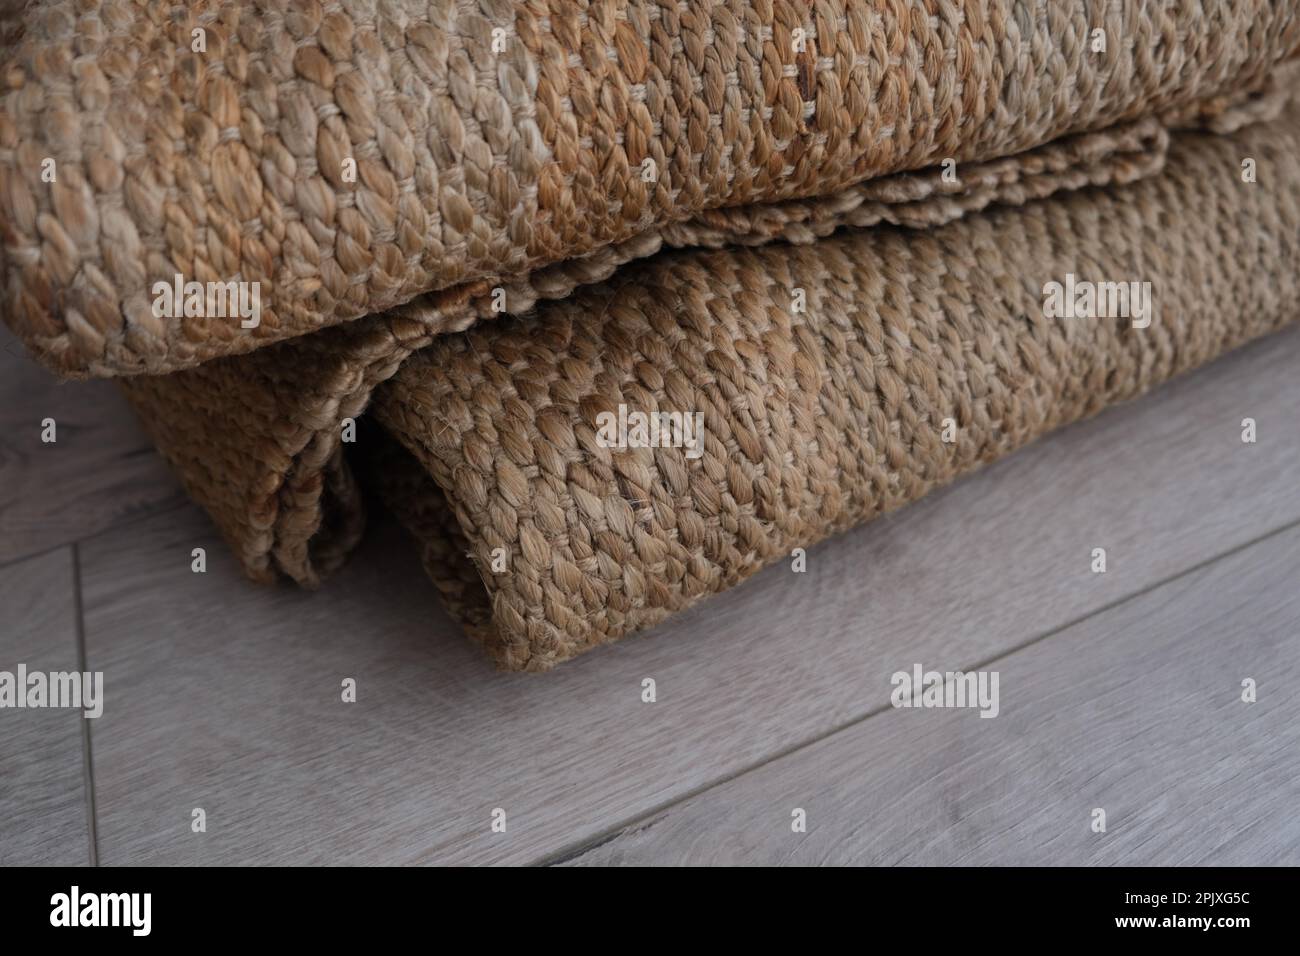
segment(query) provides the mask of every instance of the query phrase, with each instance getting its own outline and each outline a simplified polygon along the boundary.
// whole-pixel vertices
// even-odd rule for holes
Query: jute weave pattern
[[[192,494],[218,520],[251,576],[269,581],[277,570],[310,587],[342,560],[362,529],[360,500],[343,459],[340,423],[363,412],[376,385],[390,377],[410,353],[427,345],[460,306],[431,307],[426,296],[413,305],[241,356],[212,362],[163,377],[143,376],[123,380],[123,388],[144,410],[147,427]],[[1085,184],[1126,183],[1161,170],[1169,137],[1160,124],[1150,118],[1100,132],[1071,136],[1015,157],[964,167],[959,188],[944,185],[936,171],[897,174],[862,185],[850,202],[795,201],[757,215],[726,209],[691,233],[692,244],[754,243],[787,236],[805,239],[845,222],[897,222],[919,227],[933,226],[995,202],[1019,203]],[[648,255],[659,247],[642,239],[619,245],[599,262],[563,263],[537,271],[532,282],[538,296],[561,299],[583,285],[607,279],[623,261]],[[1285,98],[1279,93],[1246,100],[1214,119],[1277,112]]]
[[[310,582],[344,552],[359,527],[359,495],[335,436],[341,417],[360,414],[374,388],[371,414],[388,435],[366,434],[355,451],[385,498],[421,540],[427,569],[448,605],[501,666],[541,671],[586,649],[647,627],[804,546],[900,505],[1051,430],[1119,402],[1292,320],[1300,290],[1300,112],[1293,107],[1280,118],[1225,135],[1177,134],[1163,168],[1126,185],[1085,188],[1016,206],[994,206],[922,231],[882,225],[838,233],[813,244],[663,253],[525,316],[433,338],[418,320],[400,311],[284,345],[275,361],[265,351],[159,379],[134,379],[123,383],[161,445],[196,494],[218,504],[212,512],[256,574],[277,567]],[[1150,281],[1155,311],[1150,328],[1134,328],[1128,318],[1045,318],[1042,288],[1071,274],[1092,281]],[[703,456],[692,461],[681,448],[605,448],[595,439],[596,416],[621,404],[647,411],[702,412]],[[232,475],[262,497],[228,496],[214,476]],[[1242,182],[1241,159],[1258,162],[1258,183]],[[317,382],[311,402],[296,400],[299,382]],[[958,426],[953,444],[940,438],[947,417]],[[505,572],[492,570],[494,550],[507,554]]]
[[[989,161],[1080,132],[1171,113],[1261,85],[1272,67],[1300,47],[1296,5],[1280,0],[1199,0],[1174,5],[1110,0],[820,0],[812,4],[790,0],[602,0],[453,0],[320,3],[316,0],[206,0],[185,4],[115,0],[38,0],[3,20],[4,64],[0,95],[0,275],[10,324],[50,366],[66,374],[160,373],[247,350],[437,293],[426,308],[447,318],[438,330],[459,329],[479,313],[462,305],[500,285],[536,299],[531,277],[547,264],[636,255],[635,245],[720,208],[834,196],[867,179],[939,163]],[[263,311],[256,329],[212,317],[155,315],[151,289],[178,274],[188,280],[259,283]],[[1098,28],[1110,39],[1103,53],[1089,43]],[[56,181],[41,179],[46,158],[56,162]]]

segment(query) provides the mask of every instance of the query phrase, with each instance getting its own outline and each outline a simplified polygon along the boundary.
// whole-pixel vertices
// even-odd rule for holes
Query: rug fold
[[[360,506],[351,458],[420,541],[427,569],[449,608],[502,667],[542,671],[583,650],[645,628],[803,547],[903,504],[1066,423],[1102,410],[1291,321],[1300,279],[1300,113],[1291,106],[1280,117],[1226,134],[1183,132],[1173,136],[1160,169],[1133,181],[1068,190],[1020,204],[1004,201],[921,230],[884,224],[838,232],[811,244],[664,252],[520,316],[441,336],[402,310],[170,376],[122,382],[156,439],[257,576],[279,569],[310,585],[338,561],[359,532]],[[599,439],[602,413],[700,414],[699,452],[683,447],[609,447]],[[1052,315],[1047,289],[1138,282],[1128,315]],[[368,407],[376,429],[344,442],[340,429]],[[1242,176],[1245,159],[1254,161],[1254,182]]]

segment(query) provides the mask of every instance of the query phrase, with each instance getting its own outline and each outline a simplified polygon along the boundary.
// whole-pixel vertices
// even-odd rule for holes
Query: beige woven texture
[[[253,574],[270,578],[277,568],[310,585],[340,560],[361,531],[361,499],[338,436],[342,419],[370,410],[387,434],[364,430],[350,452],[421,542],[427,569],[451,610],[501,667],[540,671],[591,647],[643,629],[805,546],[901,505],[1052,430],[1130,397],[1292,320],[1300,290],[1300,110],[1226,134],[1177,133],[1161,167],[1133,181],[1070,191],[1016,205],[1015,196],[924,231],[879,224],[800,245],[663,253],[525,316],[435,338],[417,316],[398,311],[176,375],[123,382],[143,418],[196,497],[207,505]],[[1070,275],[1092,282],[1150,281],[1155,312],[1149,328],[1134,328],[1128,318],[1046,318],[1043,285]],[[703,456],[692,461],[681,448],[606,448],[596,439],[597,416],[624,404],[634,410],[703,413]],[[1258,182],[1242,182],[1244,158],[1256,160]],[[946,417],[957,424],[955,443],[940,439]],[[506,571],[491,570],[496,548],[506,555]]]
[[[361,500],[343,456],[341,423],[362,414],[376,385],[392,376],[409,354],[431,343],[443,315],[422,302],[238,357],[212,361],[192,370],[123,380],[123,387],[142,410],[145,423],[193,496],[214,515],[252,577],[270,581],[279,571],[310,587],[341,562],[364,529]],[[1130,182],[1162,169],[1169,137],[1160,124],[1146,120],[1094,134],[1080,134],[1008,159],[964,167],[957,187],[945,185],[934,170],[885,177],[865,187],[875,198],[843,209],[818,202],[794,203],[772,219],[720,218],[709,228],[709,241],[757,242],[786,234],[822,233],[840,221],[901,222],[920,227],[939,224],[995,201],[1018,203],[1089,184]],[[578,282],[565,265],[539,271],[537,284],[555,299],[572,293]],[[1284,98],[1279,91],[1245,101],[1230,112],[1216,114],[1215,122],[1280,109]],[[646,252],[634,241],[633,249],[610,259],[594,279],[609,278],[620,262]]]
[[[385,0],[135,3],[124,0],[38,0],[0,20],[0,275],[9,323],[43,361],[64,374],[163,372],[251,349],[430,295],[418,305],[431,331],[459,330],[486,312],[491,289],[503,288],[513,313],[669,243],[712,242],[744,221],[775,235],[809,238],[871,201],[853,185],[952,158],[961,163],[989,162],[1075,134],[1216,108],[1215,98],[1259,88],[1274,65],[1300,47],[1296,4],[1275,0],[1144,3],[1135,0],[904,0],[556,2],[495,0]],[[257,282],[261,300],[260,325],[248,331],[230,318],[155,316],[153,284],[184,280]],[[1104,54],[1089,47],[1094,28],[1108,36]],[[46,158],[55,160],[56,181],[42,179]],[[356,183],[344,176],[348,159],[356,160]]]

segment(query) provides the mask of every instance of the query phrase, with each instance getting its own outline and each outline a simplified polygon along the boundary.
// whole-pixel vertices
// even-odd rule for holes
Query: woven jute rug
[[[402,309],[172,376],[131,378],[122,384],[193,495],[208,507],[254,577],[283,572],[311,586],[355,544],[364,517],[354,464],[420,540],[427,570],[451,611],[502,667],[535,671],[652,624],[808,545],[901,505],[1064,424],[1092,414],[1292,321],[1300,288],[1300,111],[1292,105],[1281,116],[1227,133],[1181,132],[1148,174],[1017,202],[1014,196],[938,224],[845,229],[811,244],[664,252],[524,315],[441,336]],[[617,415],[626,411],[698,415],[698,431],[650,448],[604,441],[602,414]],[[1083,179],[1128,166],[1107,152]],[[373,427],[346,441],[348,423],[367,409]]]
[[[433,331],[458,330],[503,308],[512,314],[664,245],[695,245],[744,231],[752,238],[810,238],[880,199],[859,186],[899,171],[989,162],[1075,134],[1109,129],[1151,116],[1171,126],[1190,110],[1217,111],[1223,98],[1255,90],[1300,43],[1296,4],[1279,0],[1191,0],[1179,4],[1127,0],[761,0],[433,0],[324,4],[311,0],[197,0],[183,4],[126,0],[35,0],[0,4],[0,280],[9,324],[48,366],[67,375],[169,372],[395,307],[424,294],[423,321]],[[174,283],[243,283],[257,290],[256,323],[159,307],[157,289]]]
[[[352,552],[365,527],[367,500],[381,500],[409,527],[447,607],[501,667],[537,671],[652,624],[800,549],[906,502],[1057,427],[1132,396],[1292,319],[1300,262],[1299,5],[1291,0],[962,0],[606,0],[262,1],[0,0],[0,279],[6,320],[38,358],[63,376],[115,376],[191,495],[208,510],[252,578],[315,587]]]

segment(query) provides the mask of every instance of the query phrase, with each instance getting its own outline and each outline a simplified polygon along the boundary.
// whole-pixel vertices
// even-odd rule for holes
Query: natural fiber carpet
[[[384,498],[421,540],[429,572],[451,609],[504,667],[543,669],[591,646],[647,626],[803,547],[907,501],[1062,424],[1098,411],[1292,320],[1300,278],[1300,111],[1226,135],[1179,133],[1162,171],[1133,184],[1088,188],[1017,206],[998,206],[925,231],[883,226],[842,232],[811,245],[662,254],[521,319],[506,319],[456,335],[434,336],[400,313],[180,374],[123,382],[154,437],[257,575],[277,567],[309,585],[338,562],[360,533],[361,506],[344,448],[373,472]],[[677,447],[607,449],[596,439],[598,415],[621,405],[647,411],[700,411],[702,456]],[[1081,281],[1151,282],[1150,325],[1125,317],[1045,318],[1044,286],[1073,274]],[[353,444],[339,441],[344,420],[361,413],[379,382],[370,412],[406,450],[369,431]],[[1246,156],[1256,161],[1258,181],[1241,180]]]
[[[336,8],[274,0],[253,14],[234,1],[171,7],[47,1],[1,19],[8,54],[0,103],[0,264],[10,323],[38,357],[63,374],[115,375],[189,492],[209,511],[252,578],[316,585],[354,549],[366,522],[358,475],[420,540],[427,569],[449,608],[502,667],[536,671],[648,626],[822,539],[905,503],[1058,427],[1131,397],[1292,320],[1300,280],[1300,108],[1295,107],[1300,23],[1293,3],[965,2],[704,3],[397,2]],[[261,321],[247,330],[229,316],[157,314],[149,290],[173,278],[260,283]],[[637,432],[638,415],[676,425],[664,435]],[[57,160],[57,179],[42,180],[43,156]],[[607,417],[634,427],[611,437]]]

